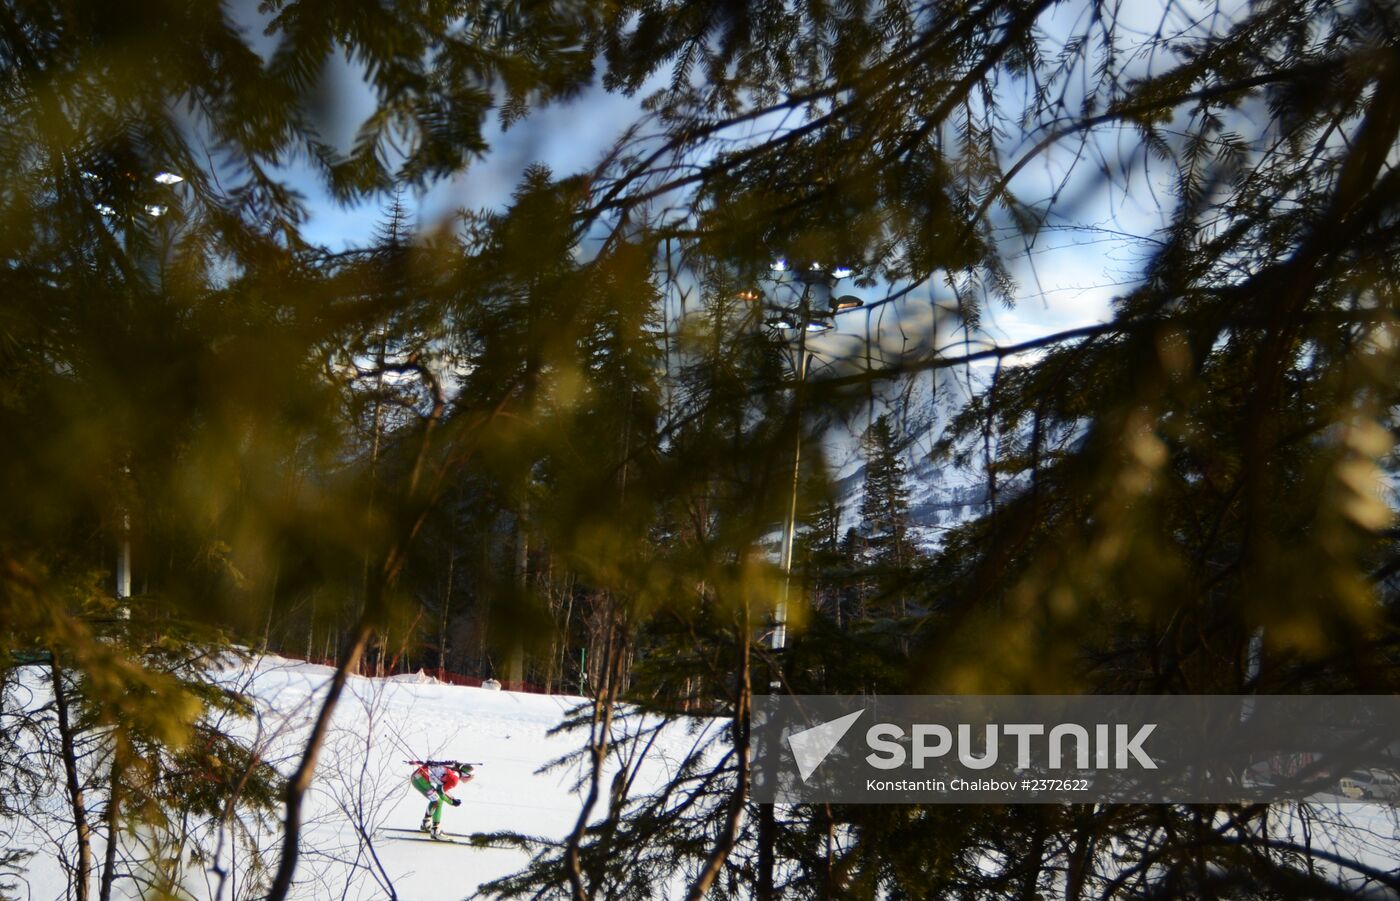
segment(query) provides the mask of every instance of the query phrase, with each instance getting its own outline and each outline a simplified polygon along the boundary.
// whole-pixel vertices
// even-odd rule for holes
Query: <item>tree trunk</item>
[[[1031,846],[1022,865],[1022,884],[1017,897],[1019,901],[1036,901],[1040,897],[1038,889],[1040,876],[1044,865],[1044,857],[1046,838],[1046,829],[1045,818],[1039,809],[1031,808],[1034,819],[1031,838]]]
[[[581,856],[581,843],[593,805],[599,796],[602,774],[607,756],[612,727],[612,719],[617,699],[618,681],[615,677],[616,662],[621,656],[621,650],[618,646],[620,631],[615,615],[615,608],[609,596],[606,609],[608,638],[604,673],[592,706],[590,730],[590,751],[591,765],[588,793],[574,826],[566,842],[565,868],[574,901],[585,901],[592,896],[591,886],[585,888]]]
[[[442,678],[446,670],[447,636],[449,620],[449,614],[453,588],[456,554],[455,531],[454,527],[452,545],[449,552],[448,568],[446,575],[446,583],[442,605],[442,613],[439,626],[438,659],[439,678]]]
[[[769,901],[773,899],[776,833],[777,829],[775,804],[760,804],[759,808],[758,831],[758,868],[755,895],[759,901]]]
[[[822,808],[825,827],[825,855],[823,871],[824,898],[831,899],[836,897],[836,884],[834,866],[835,834],[835,821],[830,804],[825,804]]]
[[[306,793],[309,789],[334,710],[346,683],[350,670],[356,667],[373,631],[373,625],[367,617],[362,617],[350,639],[333,676],[327,696],[320,709],[300,764],[286,787],[286,807],[281,854],[277,870],[266,901],[283,901],[289,893],[299,854],[302,804]]]
[[[526,522],[528,514],[528,499],[522,499],[520,511],[517,515],[515,561],[516,575],[522,603],[528,590],[529,544]],[[524,675],[524,649],[520,638],[515,638],[509,653],[507,672],[506,688],[519,690],[523,687]]]
[[[731,798],[723,830],[703,869],[687,893],[687,901],[701,901],[714,883],[735,844],[748,797],[750,754],[749,737],[749,712],[752,688],[750,660],[750,636],[752,627],[746,602],[742,621],[739,625],[738,636],[740,647],[740,684],[732,722],[737,766],[736,783]]]
[[[120,820],[120,780],[122,771],[120,751],[114,747],[109,779],[109,794],[104,817],[107,843],[105,850],[103,868],[100,881],[99,901],[110,901],[116,873],[115,871]]]
[[[91,834],[87,816],[83,789],[79,777],[74,733],[70,719],[69,703],[57,650],[51,652],[51,673],[61,744],[61,750],[77,843],[77,858],[75,876],[75,896],[78,901],[88,901],[90,896],[91,852]]]

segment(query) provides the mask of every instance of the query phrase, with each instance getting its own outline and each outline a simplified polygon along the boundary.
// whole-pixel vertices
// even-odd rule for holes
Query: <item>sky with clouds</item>
[[[1130,289],[1152,247],[1151,237],[1170,211],[1160,205],[1167,193],[1148,166],[1128,165],[1141,151],[1129,131],[1096,135],[1089,156],[1068,146],[1039,155],[1011,184],[1018,196],[1033,203],[1054,196],[1058,199],[1046,228],[1030,243],[1009,227],[1004,250],[1017,285],[1015,305],[985,304],[980,341],[1011,344],[1109,319],[1111,298]],[[491,151],[462,172],[406,198],[421,228],[429,228],[461,209],[501,208],[507,202],[527,164],[543,163],[560,175],[593,168],[640,112],[639,100],[609,93],[596,85],[573,102],[543,107],[504,133],[493,120],[486,128]],[[886,355],[898,355],[909,343],[909,335],[937,320],[943,334],[934,339],[939,347],[959,336],[945,311],[952,304],[949,288],[935,280],[898,302],[841,315],[838,328],[813,342],[823,357],[833,358],[874,346]],[[312,242],[336,251],[366,241],[382,215],[383,198],[346,206],[330,200],[308,168],[293,163],[286,176],[308,199],[309,216],[303,235]],[[373,100],[350,62],[333,60],[327,73],[339,121],[347,124],[334,142],[348,148],[356,124],[372,109]],[[1056,8],[1042,23],[1050,41],[1083,27],[1084,5],[1069,3]],[[1155,4],[1126,4],[1123,27],[1155,28],[1162,8]],[[1028,134],[1009,136],[1001,150],[1006,160],[1015,160],[1044,135]],[[270,47],[254,12],[244,12],[252,42],[266,52]],[[1025,86],[1009,80],[997,86],[1009,102]],[[880,296],[878,289],[861,292],[870,300]]]
[[[888,289],[838,286],[837,293],[857,292],[869,305],[836,317],[836,329],[811,337],[813,375],[849,370],[850,365],[882,367],[910,357],[927,360],[931,349],[953,356],[995,345],[1010,345],[1110,320],[1112,299],[1131,290],[1155,246],[1154,236],[1171,215],[1169,171],[1152,165],[1134,131],[1107,129],[1096,133],[1084,144],[1056,145],[1021,169],[1009,187],[1022,202],[1049,209],[1044,228],[1030,240],[1008,222],[1002,249],[1016,285],[1015,304],[983,303],[980,332],[971,334],[960,328],[950,287],[938,278],[893,302],[879,303]],[[528,165],[541,162],[560,176],[594,168],[641,113],[640,98],[666,83],[671,73],[663,69],[635,98],[609,93],[598,84],[571,102],[542,107],[505,132],[493,118],[484,129],[490,152],[452,177],[404,197],[419,228],[428,229],[451,218],[457,210],[503,209]],[[345,206],[330,199],[309,167],[293,164],[286,169],[287,179],[306,196],[309,216],[302,232],[308,241],[334,251],[365,243],[382,219],[386,197]],[[934,418],[910,429],[915,459],[933,446],[949,408],[988,384],[996,361],[988,359],[971,365],[939,370],[915,386],[944,398],[942,403],[924,406]],[[327,137],[348,151],[357,124],[373,110],[374,100],[354,64],[340,58],[327,63],[327,86],[341,132]],[[1161,3],[1119,4],[1119,27],[1147,34],[1161,27],[1195,30],[1219,26],[1207,16],[1192,18],[1192,0],[1180,0],[1171,8],[1180,21],[1163,24]],[[857,436],[882,405],[877,396],[902,389],[888,385],[872,390],[870,408],[845,425],[834,425],[823,442],[839,476],[859,468]],[[1041,22],[1044,39],[1062,42],[1085,27],[1086,4],[1068,2],[1054,8]],[[1045,131],[1006,135],[998,150],[1007,166],[1035,147]],[[1009,77],[995,84],[999,99],[1013,110],[1027,84]],[[261,33],[265,22],[251,5],[244,12],[249,33]],[[755,134],[798,124],[760,120],[746,126]],[[270,39],[254,34],[250,42],[265,55],[273,49]],[[1030,362],[1037,351],[1001,360],[1006,367]],[[1127,74],[1143,74],[1150,62],[1145,58],[1127,64]]]

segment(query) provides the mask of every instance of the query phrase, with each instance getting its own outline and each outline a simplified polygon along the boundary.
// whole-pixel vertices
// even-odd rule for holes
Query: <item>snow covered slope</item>
[[[445,844],[378,832],[386,827],[416,829],[426,802],[408,785],[412,767],[403,760],[431,758],[481,762],[475,780],[453,791],[463,804],[444,813],[444,830],[456,834],[518,832],[556,842],[570,832],[579,813],[582,795],[574,791],[580,770],[572,765],[538,775],[540,767],[582,746],[587,730],[548,734],[584,699],[457,687],[411,676],[386,679],[352,678],[340,702],[310,797],[295,898],[389,898],[388,882],[403,901],[444,901],[472,897],[480,884],[518,870],[528,861],[528,853],[516,849]],[[231,667],[219,676],[246,688],[260,702],[260,717],[240,728],[285,772],[291,772],[332,671],[328,668],[269,656],[248,667]],[[241,898],[254,887],[247,879],[249,866],[273,864],[276,835],[266,832],[257,839],[258,852],[239,846],[227,835],[220,858],[229,877],[221,891],[213,861],[185,861],[183,885],[193,898]],[[32,901],[64,898],[67,882],[55,852],[55,839],[32,827],[19,836],[23,845],[37,850],[26,875]],[[667,727],[640,770],[639,792],[670,778],[670,764],[695,742],[691,722]],[[119,883],[118,897],[138,897],[134,881]],[[89,795],[89,805],[99,812],[104,799]],[[61,815],[63,798],[53,797],[53,812]],[[103,842],[98,840],[93,855],[100,862]]]
[[[303,851],[294,897],[306,899],[445,901],[474,897],[480,885],[518,870],[528,861],[527,851],[505,848],[433,843],[415,836],[391,837],[383,828],[416,828],[425,802],[409,786],[410,758],[447,758],[481,762],[477,778],[454,792],[464,803],[445,812],[445,829],[456,834],[519,832],[553,842],[569,834],[581,806],[575,766],[538,772],[544,765],[583,746],[585,731],[549,734],[583,699],[493,691],[439,684],[420,676],[383,679],[352,678],[338,708],[308,804]],[[217,675],[258,699],[260,716],[244,725],[245,735],[287,773],[294,767],[331,672],[328,668],[268,656],[249,666],[230,666]],[[1271,832],[1279,841],[1310,842],[1316,848],[1353,855],[1379,870],[1391,869],[1400,839],[1399,810],[1379,804],[1328,804],[1309,807],[1306,828],[1296,805],[1279,805],[1272,816]],[[182,887],[189,898],[238,901],[259,896],[250,871],[276,862],[276,822],[263,829],[235,822],[218,844],[218,829],[204,834],[208,855],[182,860]],[[18,846],[35,849],[20,897],[33,901],[64,899],[68,883],[55,849],[62,842],[71,854],[72,832],[61,825],[65,804],[57,781],[36,815],[16,837]],[[721,722],[689,718],[667,725],[639,767],[638,795],[670,777],[675,763],[705,734],[722,729]],[[116,897],[140,897],[139,882],[127,876],[118,883]],[[31,684],[35,706],[48,703],[37,669]],[[88,795],[89,808],[100,814],[104,801],[99,790]],[[657,885],[656,898],[678,897],[676,886]],[[103,842],[95,842],[94,859],[102,860]],[[0,837],[16,824],[0,822]]]

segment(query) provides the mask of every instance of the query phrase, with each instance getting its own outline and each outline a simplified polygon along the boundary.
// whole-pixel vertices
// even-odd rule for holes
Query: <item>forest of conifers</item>
[[[1397,687],[1396,411],[1400,398],[1400,11],[1388,3],[1319,0],[1117,3],[1100,0],[695,0],[134,2],[5,0],[0,18],[0,813],[23,810],[48,777],[62,781],[74,821],[73,866],[110,898],[113,863],[91,859],[89,834],[244,806],[285,835],[264,895],[281,901],[295,873],[301,804],[346,674],[426,669],[586,695],[594,796],[618,705],[731,718],[738,756],[753,693],[1392,693]],[[674,789],[698,798],[660,819],[628,797],[540,858],[511,891],[581,898],[648,897],[657,874],[689,873],[692,897],[1329,897],[1400,888],[1400,877],[1353,862],[1365,883],[1341,881],[1306,850],[1269,839],[1270,806],[798,807],[773,822],[747,799],[744,766],[731,754]],[[210,722],[243,704],[198,678],[209,654],[265,652],[335,661],[339,671],[297,768],[274,772]],[[551,108],[593,102],[603,90],[637,101],[609,151],[569,172],[525,165],[507,203],[427,220],[416,211],[424,192],[491,157],[491,142]],[[1000,343],[983,324],[1036,293],[1019,260],[1063,239],[1120,242],[1119,285],[1101,321]],[[816,330],[918,305],[938,315],[902,321],[900,348],[821,353]],[[313,203],[372,205],[373,237],[346,247],[321,247],[304,232]],[[908,496],[932,470],[960,479],[976,502],[935,529],[914,520]],[[100,755],[105,804],[85,805],[74,740]],[[221,758],[227,781],[178,785],[200,756]],[[335,102],[331,60],[357,72],[358,105]],[[23,708],[21,684],[41,670],[53,695],[42,709]],[[827,453],[844,440],[862,462],[853,489]],[[0,870],[23,867],[25,848],[0,846]],[[944,372],[966,376],[963,392],[928,390]],[[752,883],[715,880],[736,859]],[[840,829],[848,845],[807,841]],[[848,292],[864,306],[834,314]]]

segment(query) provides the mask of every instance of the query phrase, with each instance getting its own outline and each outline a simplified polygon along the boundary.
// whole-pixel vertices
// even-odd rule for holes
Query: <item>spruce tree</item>
[[[904,565],[909,560],[909,492],[907,467],[901,455],[891,413],[882,413],[867,429],[862,439],[865,466],[860,509],[860,525],[872,560],[878,564]]]
[[[1133,5],[1007,0],[833,4],[671,0],[395,7],[331,2],[269,2],[267,56],[250,46],[224,4],[12,3],[0,32],[0,298],[0,668],[45,664],[82,718],[49,727],[75,737],[94,726],[174,760],[213,703],[162,670],[128,626],[106,623],[115,548],[130,544],[139,584],[128,604],[253,634],[292,607],[311,607],[340,665],[284,802],[285,847],[268,896],[285,898],[296,866],[301,806],[335,702],[372,638],[413,620],[413,585],[437,584],[420,537],[468,521],[496,522],[477,567],[487,570],[507,546],[504,510],[529,508],[532,532],[591,602],[597,698],[588,711],[584,811],[569,839],[497,890],[642,897],[680,869],[691,893],[898,896],[1335,896],[1353,891],[1309,851],[1272,844],[1267,807],[798,809],[769,843],[747,798],[746,711],[756,684],[844,690],[1195,692],[1395,691],[1397,546],[1390,501],[1397,396],[1394,148],[1400,139],[1400,18],[1390,5],[1284,0],[1205,17],[1169,3],[1145,30]],[[970,399],[943,448],[984,485],[980,516],[949,532],[929,565],[913,565],[899,457],[872,466],[862,507],[875,597],[907,599],[917,622],[839,631],[795,605],[791,653],[772,654],[760,639],[781,583],[762,551],[791,498],[791,451],[819,406],[844,407],[870,381],[967,366]],[[302,194],[281,173],[300,159],[336,199],[351,200],[449,175],[485,151],[491,103],[511,125],[537,104],[577,98],[598,67],[609,90],[655,90],[613,154],[582,176],[531,170],[505,212],[465,215],[444,233],[337,254],[307,245]],[[775,256],[860,267],[872,314],[933,285],[952,296],[965,341],[924,334],[893,360],[871,347],[796,384],[779,337],[761,329]],[[982,328],[987,303],[1024,300],[1011,268],[1054,236],[1111,233],[1082,210],[1128,196],[1162,198],[1103,320],[1003,346]],[[697,703],[726,723],[720,764],[688,758],[676,781],[643,798],[602,778],[628,697],[667,713]],[[318,84],[331,48],[355,60],[376,106],[349,148],[333,147]],[[526,636],[548,624],[548,604],[517,586],[500,624]],[[442,523],[443,500],[468,483],[470,512]],[[1396,888],[1394,876],[1335,857],[1327,862]],[[138,827],[162,815],[129,807]]]
[[[862,437],[861,445],[865,458],[865,467],[859,521],[860,545],[858,563],[866,570],[861,590],[861,609],[870,612],[872,607],[878,608],[881,614],[902,618],[908,613],[907,569],[919,554],[911,541],[907,467],[901,456],[894,424],[890,413],[883,413],[875,419]]]

